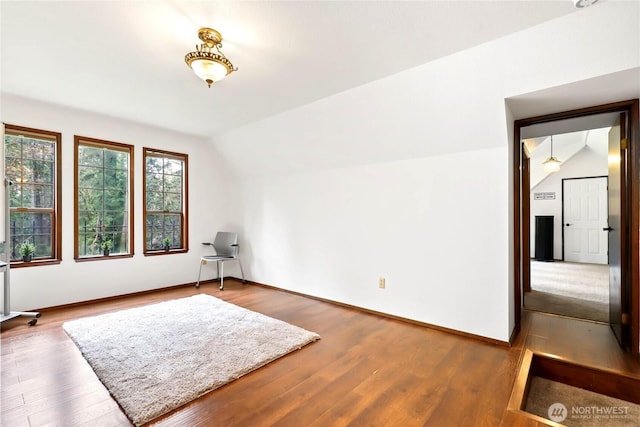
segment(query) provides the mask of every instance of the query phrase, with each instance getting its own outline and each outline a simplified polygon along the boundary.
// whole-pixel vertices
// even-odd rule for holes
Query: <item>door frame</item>
[[[628,302],[629,318],[623,346],[635,356],[640,356],[640,212],[640,112],[638,99],[617,102],[545,115],[515,120],[514,124],[513,155],[513,228],[514,238],[513,242],[514,258],[513,272],[514,284],[514,303],[515,325],[512,337],[516,337],[521,328],[521,323],[523,300],[523,289],[530,289],[530,273],[525,264],[530,262],[530,221],[529,214],[523,213],[523,207],[529,204],[522,201],[530,199],[530,189],[523,185],[523,159],[527,158],[521,139],[521,128],[528,126],[568,119],[616,112],[625,113],[628,119],[626,130],[628,144],[627,153],[627,166],[624,176],[620,177],[626,182],[627,194],[626,203],[623,209],[627,232],[626,247],[621,248],[623,257],[626,261],[622,281],[623,291]]]
[[[561,234],[562,238],[561,247],[561,260],[565,261],[565,207],[565,200],[564,187],[565,181],[572,180],[592,179],[599,178],[606,178],[608,187],[608,174],[603,176],[593,176],[570,178],[562,178],[561,183],[561,227],[562,225]]]

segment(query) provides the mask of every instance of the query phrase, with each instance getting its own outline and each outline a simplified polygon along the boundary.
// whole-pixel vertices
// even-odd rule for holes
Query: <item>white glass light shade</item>
[[[195,51],[190,52],[185,55],[185,63],[194,71],[196,75],[207,83],[210,88],[213,83],[221,80],[227,75],[237,70],[219,49],[222,47],[222,37],[219,32],[213,29],[204,27],[198,31],[198,37],[203,43],[196,46]]]
[[[592,5],[598,1],[599,0],[574,0],[574,4],[576,8],[584,8],[589,6]]]
[[[543,163],[543,167],[544,171],[550,173],[559,171],[560,169],[561,162],[557,159],[554,157],[550,157],[544,162]]]
[[[191,62],[191,66],[196,75],[210,85],[222,79],[226,76],[228,72],[227,68],[223,65],[217,62],[211,60],[205,59],[198,59]]]

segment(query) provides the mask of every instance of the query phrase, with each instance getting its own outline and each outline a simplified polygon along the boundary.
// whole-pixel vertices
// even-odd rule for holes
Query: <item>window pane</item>
[[[182,239],[181,233],[182,227],[181,219],[181,215],[167,214],[164,217],[164,236],[170,238],[170,247],[180,247]]]
[[[147,214],[146,230],[146,234],[145,239],[147,249],[162,249],[163,231],[163,214]]]
[[[99,167],[79,166],[78,171],[79,178],[78,179],[78,188],[102,188],[103,184],[103,169]]]
[[[5,160],[5,176],[10,180],[14,182],[20,182],[22,178],[22,161],[19,157],[13,158],[7,157]]]
[[[102,235],[103,239],[111,240],[113,244],[111,251],[113,253],[127,253],[127,238],[128,228],[127,226],[128,212],[124,211],[105,211],[105,217],[102,229]]]
[[[84,211],[96,211],[101,210],[103,206],[104,194],[103,190],[99,189],[79,189],[77,199],[78,209]]]
[[[147,191],[162,191],[163,187],[163,175],[156,173],[146,173],[146,187]]]
[[[102,249],[101,245],[104,240],[110,240],[114,246],[111,249],[111,253],[128,253],[128,245],[127,241],[128,237],[128,212],[118,211],[105,211],[103,212],[79,212],[78,233],[78,252],[84,256],[97,255],[102,255]]]
[[[42,160],[51,162],[55,162],[55,146],[52,142],[42,143]]]
[[[5,157],[12,157],[21,158],[21,144],[18,138],[14,136],[10,135],[5,135]]]
[[[22,195],[23,191],[22,188],[22,184],[14,182],[10,187],[10,208],[17,208],[22,207]]]
[[[147,193],[146,207],[148,211],[160,211],[164,210],[164,206],[163,193],[159,192],[151,192],[151,191]]]
[[[104,185],[105,189],[117,189],[121,190],[126,191],[127,185],[128,174],[126,170],[106,169],[104,175]]]
[[[60,142],[60,134],[52,132],[18,127],[6,124],[4,140],[5,148],[5,175],[12,181],[9,198],[10,212],[8,220],[10,229],[9,247],[12,261],[18,261],[22,258],[19,253],[20,245],[27,240],[35,246],[34,259],[60,258],[56,250],[61,233],[56,223],[56,212],[60,187],[56,181],[56,170],[59,165],[57,154]]]
[[[111,254],[130,253],[128,220],[131,214],[129,203],[129,171],[130,167],[129,161],[133,146],[123,150],[119,144],[117,149],[108,147],[117,145],[106,141],[98,141],[103,147],[83,146],[81,137],[76,137],[79,163],[78,172],[80,182],[77,197],[78,209],[78,231],[77,256],[82,257],[96,255],[102,255],[102,243],[106,240],[112,241]]]
[[[95,147],[87,146],[78,146],[78,165],[98,166],[103,167],[103,149]]]
[[[32,161],[23,159],[21,163],[21,175],[19,179],[19,182],[23,182],[24,183],[29,182],[33,182],[35,181],[34,174],[34,169],[32,165]]]
[[[21,187],[21,201],[20,206],[24,208],[53,208],[53,190],[52,186],[33,184],[23,184]]]
[[[26,159],[48,160],[52,162],[54,153],[53,149],[53,145],[50,141],[46,141],[28,138],[22,138],[22,148],[23,152],[22,157]]]
[[[182,173],[182,161],[171,159],[165,159],[164,172],[165,174],[172,175],[181,175]]]
[[[146,172],[152,174],[157,174],[162,173],[163,169],[163,158],[147,157],[146,160]]]
[[[144,150],[145,171],[145,251],[159,251],[164,249],[164,239],[169,239],[171,249],[178,249],[186,247],[186,240],[183,234],[185,226],[183,220],[185,216],[183,198],[184,182],[186,174],[187,156],[176,153],[161,153],[148,149]]]
[[[105,149],[105,162],[104,167],[111,169],[121,169],[128,170],[128,154],[127,152]]]
[[[53,217],[51,213],[10,212],[10,248],[12,260],[20,260],[19,248],[21,244],[27,241],[35,245],[35,249],[34,258],[48,258],[52,256],[52,219]]]
[[[41,234],[35,236],[33,242],[35,246],[35,251],[34,258],[50,258],[53,256],[52,251],[52,234]]]
[[[92,233],[81,228],[78,234],[78,251],[85,255],[102,255],[102,248],[100,245],[100,237],[98,234]]]
[[[181,211],[182,206],[181,205],[181,194],[170,193],[166,193],[164,198],[165,202],[164,210],[168,211],[177,212]]]
[[[169,192],[176,192],[180,193],[182,190],[182,177],[179,175],[166,175],[164,180],[165,184],[164,187],[164,191]]]
[[[164,239],[168,238],[170,242],[170,248],[180,248],[182,244],[182,228],[181,215],[171,214],[148,214],[147,217],[145,241],[147,249],[156,250],[164,249]]]
[[[163,193],[153,192],[155,193],[147,193],[147,200],[146,207],[148,211],[155,212],[162,212],[164,209],[164,204]]]
[[[127,209],[127,204],[128,200],[126,191],[114,190],[104,190],[104,209],[110,211],[123,211]]]
[[[54,171],[53,163],[49,162],[34,160],[28,160],[24,162],[25,175],[23,177],[28,181],[40,183],[47,183],[52,184],[54,180],[53,177],[53,169]],[[28,174],[26,173],[28,170]]]
[[[91,228],[99,227],[101,223],[101,213],[97,211],[89,211],[83,210],[78,212],[78,220],[79,230],[85,232]]]

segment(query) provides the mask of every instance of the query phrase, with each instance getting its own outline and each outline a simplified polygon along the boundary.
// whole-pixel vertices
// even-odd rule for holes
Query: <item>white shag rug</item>
[[[75,343],[98,377],[134,424],[141,425],[274,360],[319,339],[319,335],[281,321],[237,306],[205,294],[194,296],[92,317],[78,319],[64,323],[63,328]]]

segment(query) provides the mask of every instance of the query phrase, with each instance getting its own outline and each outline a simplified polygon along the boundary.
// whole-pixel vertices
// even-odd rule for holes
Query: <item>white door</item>
[[[627,297],[623,290],[623,258],[621,225],[623,225],[623,196],[626,192],[623,166],[626,162],[626,150],[621,149],[622,138],[625,133],[621,125],[626,122],[625,117],[621,116],[612,127],[609,133],[608,169],[609,183],[609,202],[608,235],[610,252],[609,257],[609,323],[620,345],[625,347],[627,338],[627,327],[623,323],[622,318]]]
[[[606,229],[608,225],[608,208],[607,177],[596,177],[598,178],[563,179],[564,248],[565,261],[585,263],[608,264],[608,233]]]

